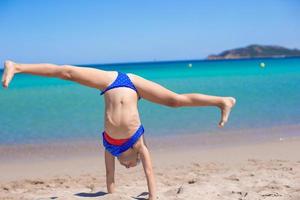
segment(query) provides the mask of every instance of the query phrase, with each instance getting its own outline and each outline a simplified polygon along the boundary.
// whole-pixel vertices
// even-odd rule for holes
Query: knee
[[[58,75],[61,79],[68,80],[72,80],[72,67],[68,65],[63,65],[61,66],[60,67],[59,73]]]
[[[175,108],[177,107],[181,107],[182,103],[181,105],[181,95],[177,94],[178,95],[175,95],[169,98],[167,102],[167,106]]]

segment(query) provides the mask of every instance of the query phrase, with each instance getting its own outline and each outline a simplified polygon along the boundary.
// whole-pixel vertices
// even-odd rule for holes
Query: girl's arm
[[[143,166],[147,181],[149,194],[149,200],[153,200],[156,199],[156,188],[154,175],[151,158],[150,155],[148,148],[144,145],[142,145],[139,150],[139,151],[141,158]]]
[[[106,172],[106,176],[107,192],[109,193],[113,193],[115,189],[115,182],[114,178],[115,170],[115,157],[111,155],[108,151],[105,150],[105,158]]]

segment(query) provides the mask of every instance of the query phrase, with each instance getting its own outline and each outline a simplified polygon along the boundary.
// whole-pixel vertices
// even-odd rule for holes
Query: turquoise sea
[[[232,96],[237,97],[237,104],[232,113],[229,122],[225,128],[226,131],[240,129],[259,128],[300,124],[300,58],[290,58],[288,59],[265,59],[222,61],[183,61],[103,65],[85,65],[87,66],[119,71],[134,73],[156,82],[178,93],[201,93],[213,95]],[[103,128],[103,122],[104,100],[97,90],[85,87],[75,83],[57,79],[18,74],[14,79],[8,90],[0,89],[0,144],[39,143],[55,141],[64,141],[82,139],[98,139]],[[217,127],[220,115],[219,110],[213,107],[171,108],[154,104],[145,100],[140,100],[139,107],[142,121],[148,137],[165,135],[186,134],[200,134],[220,131]],[[265,63],[265,68],[260,67],[261,62]]]

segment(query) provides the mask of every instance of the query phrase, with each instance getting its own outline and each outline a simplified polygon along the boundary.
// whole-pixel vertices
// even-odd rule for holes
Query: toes
[[[11,77],[7,76],[6,76],[2,78],[2,85],[4,88],[8,88],[9,83],[11,79]]]
[[[2,82],[2,86],[5,88],[7,88],[7,84],[4,82]]]
[[[4,73],[3,75],[2,80],[2,86],[5,87],[5,82],[6,82],[4,77]]]
[[[11,76],[8,76],[4,82],[5,87],[8,88],[8,86],[12,78]]]
[[[13,62],[10,60],[6,60],[4,63],[5,66],[7,66],[11,63]]]
[[[2,81],[2,86],[5,88],[9,87],[8,86],[8,82],[9,81],[6,80]]]
[[[232,107],[236,104],[236,99],[233,97],[231,97]]]
[[[224,122],[220,122],[219,125],[220,128],[223,128],[225,124]]]

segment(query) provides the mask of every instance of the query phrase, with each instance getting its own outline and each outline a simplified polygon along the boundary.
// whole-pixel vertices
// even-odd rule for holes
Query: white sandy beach
[[[264,199],[269,200],[300,200],[300,137],[293,137],[273,139],[246,143],[236,139],[235,144],[219,145],[209,145],[204,148],[200,145],[195,145],[199,139],[203,140],[204,136],[194,135],[148,141],[150,146],[154,164],[159,199],[198,199],[209,200],[213,199],[244,200]],[[29,145],[21,147],[1,147],[1,164],[0,199],[107,199],[111,200],[118,199],[147,199],[147,186],[141,165],[135,168],[125,169],[117,163],[116,174],[116,194],[106,194],[105,176],[103,154],[103,150],[100,143],[92,142],[76,143],[72,145],[58,144],[46,149],[40,146]],[[207,139],[207,143],[213,144],[217,137],[222,139],[221,135]],[[270,130],[279,135],[283,128],[275,128]],[[300,130],[298,126],[288,127],[294,131]]]

